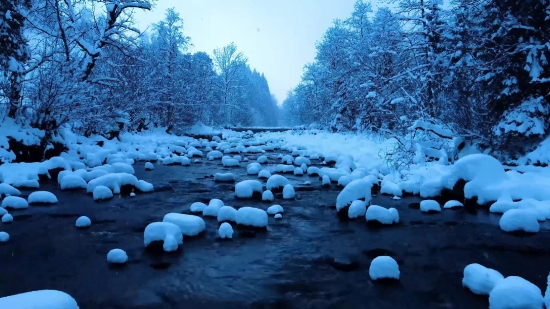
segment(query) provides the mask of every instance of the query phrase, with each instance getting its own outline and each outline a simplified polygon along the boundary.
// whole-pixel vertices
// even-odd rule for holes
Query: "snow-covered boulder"
[[[294,175],[297,176],[301,176],[303,175],[303,171],[302,168],[298,167],[297,166],[294,170]]]
[[[68,294],[60,291],[52,290],[39,290],[37,291],[28,292],[0,298],[0,308],[11,309],[80,309],[75,299]]]
[[[56,204],[58,201],[57,197],[52,193],[47,191],[35,191],[30,194],[28,198],[28,203],[31,204]]]
[[[232,239],[233,234],[234,232],[232,227],[229,223],[225,222],[221,224],[218,231],[218,234],[221,239]]]
[[[272,192],[269,190],[267,190],[262,193],[262,201],[272,201],[274,200],[274,196]]]
[[[521,231],[529,233],[537,233],[540,229],[540,225],[537,219],[537,215],[534,210],[526,209],[510,209],[504,213],[500,219],[499,224],[500,228],[504,231],[508,232],[512,232]]]
[[[274,218],[277,219],[281,219],[282,218],[282,214],[278,213],[276,214],[275,214]]]
[[[317,167],[311,166],[307,168],[307,174],[311,176],[320,176],[320,169]]]
[[[4,208],[0,207],[0,217],[8,213],[8,211]]]
[[[0,196],[3,195],[7,195],[16,196],[21,195],[21,192],[17,189],[10,185],[5,183],[0,183]]]
[[[338,181],[338,185],[341,186],[345,187],[346,186],[352,181],[355,180],[350,176],[352,175],[344,175],[340,177],[339,177]]]
[[[331,185],[331,181],[329,177],[330,176],[324,175],[322,177],[322,185],[323,187],[327,187]]]
[[[87,187],[87,182],[80,176],[73,174],[69,174],[71,175],[67,175],[62,178],[58,179],[60,187],[61,190],[78,189],[86,189]]]
[[[0,243],[4,243],[9,241],[10,237],[8,233],[1,231],[0,234]]]
[[[385,279],[399,279],[400,275],[399,267],[397,262],[391,257],[387,256],[379,256],[372,260],[369,269],[369,275],[372,280]]]
[[[78,228],[86,228],[90,226],[91,226],[91,220],[86,216],[81,216],[76,220],[75,225]]]
[[[168,213],[163,217],[163,222],[168,222],[172,223],[176,225],[180,228],[181,232],[184,236],[195,236],[199,234],[205,230],[205,221],[200,217],[193,215],[184,214],[178,213]]]
[[[235,159],[227,157],[223,157],[225,158],[222,158],[222,165],[225,167],[232,167],[239,166],[239,161]]]
[[[360,200],[356,200],[351,203],[351,204],[348,210],[348,217],[351,219],[365,216],[367,209],[367,202]]]
[[[464,206],[463,203],[460,202],[456,200],[450,200],[446,202],[443,207],[445,209],[449,209],[462,208]]]
[[[258,174],[258,178],[262,178],[267,179],[271,177],[271,172],[269,170],[265,169],[261,170]]]
[[[284,211],[283,207],[280,205],[273,205],[269,207],[268,206],[267,213],[270,215],[274,215],[279,213],[283,213]]]
[[[290,181],[285,177],[281,175],[271,175],[267,181],[266,188],[266,189],[272,191],[272,192],[277,191],[281,191],[286,185],[290,183]]]
[[[489,298],[489,309],[543,309],[543,298],[541,290],[537,286],[522,278],[517,276],[509,276],[502,280],[490,291]]]
[[[248,207],[243,207],[238,209],[236,219],[236,223],[240,225],[258,228],[266,228],[268,224],[268,216],[267,212],[263,210],[258,208]]]
[[[267,163],[268,159],[265,155],[263,155],[257,158],[257,162],[261,164]]]
[[[145,193],[154,191],[154,186],[150,183],[143,180],[140,180],[136,183],[135,188],[139,192],[143,192]],[[134,194],[135,196],[134,192],[131,192],[130,195]]]
[[[98,186],[105,186],[112,190],[114,194],[121,194],[121,188],[126,186],[131,187],[135,187],[138,183],[138,179],[134,175],[126,173],[112,173],[97,178],[90,181],[87,186],[87,193],[93,193],[94,189]]]
[[[235,193],[238,198],[251,198],[256,194],[260,196],[261,196],[262,192],[262,183],[257,180],[245,180],[236,184],[235,189]]]
[[[288,184],[284,186],[283,191],[283,199],[294,199],[296,195],[294,187],[290,184]]]
[[[298,157],[294,159],[294,164],[299,166],[303,164],[310,165],[311,165],[311,160],[305,157]]]
[[[116,163],[111,164],[112,168],[114,173],[123,173],[134,174],[135,172],[134,168],[129,164],[120,162]]]
[[[206,156],[209,158],[212,157],[214,159],[221,159],[223,157],[223,153],[219,151],[215,150],[208,152]]]
[[[146,171],[150,171],[154,170],[154,165],[150,162],[146,162],[144,166],[144,167]]]
[[[234,222],[236,221],[237,211],[236,209],[230,206],[222,206],[219,210],[217,216],[218,223],[219,222]]]
[[[433,213],[437,213],[441,212],[441,207],[439,203],[437,201],[433,200],[422,200],[420,204],[420,209],[422,212]]]
[[[280,165],[276,165],[274,169],[274,172],[279,173],[293,173],[295,168],[293,165],[288,165],[278,164]]]
[[[147,247],[152,243],[156,241],[162,241],[164,251],[169,252],[176,251],[179,245],[183,244],[183,236],[179,227],[173,223],[167,222],[156,222],[148,224],[144,231],[144,246]]]
[[[29,207],[28,201],[23,198],[15,196],[7,196],[2,200],[1,207],[3,208],[20,209],[24,209]]]
[[[108,252],[107,257],[107,262],[114,264],[123,264],[127,262],[128,260],[128,256],[126,252],[124,250],[120,249],[113,249]]]
[[[9,223],[13,222],[13,216],[11,214],[7,213],[2,216],[1,221],[3,223]]]
[[[235,180],[236,179],[234,174],[232,173],[217,173],[214,175],[214,179],[215,181],[224,182],[234,182]]]
[[[291,156],[293,155],[284,155],[282,159],[282,162],[288,165],[289,165],[293,164],[294,160],[295,159]]]
[[[493,269],[488,268],[476,263],[467,265],[464,269],[464,276],[462,282],[463,286],[468,288],[474,293],[480,295],[489,295],[493,288],[500,282],[504,279],[503,275],[497,271]]]
[[[251,163],[249,163],[247,167],[247,174],[250,175],[258,175],[258,174],[262,169],[261,165],[259,163],[255,162]]]
[[[193,202],[190,207],[190,211],[194,213],[202,213],[207,206],[207,205],[201,202]]]
[[[105,200],[113,198],[113,195],[112,190],[105,186],[100,185],[96,187],[95,187],[93,191],[93,199],[97,201],[98,200]]]
[[[390,225],[399,222],[399,218],[398,211],[394,208],[387,209],[381,206],[376,205],[372,205],[367,208],[366,217],[367,223],[376,223],[384,225]]]
[[[211,199],[208,206],[204,208],[203,212],[203,216],[208,216],[217,217],[220,208],[224,206],[224,202],[218,199]]]
[[[358,179],[351,182],[341,191],[337,197],[336,203],[336,207],[338,212],[343,209],[350,205],[353,201],[361,199],[368,203],[371,199],[372,180],[366,179]]]

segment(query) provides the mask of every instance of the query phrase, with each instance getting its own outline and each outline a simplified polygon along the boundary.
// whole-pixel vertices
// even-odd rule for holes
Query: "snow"
[[[227,157],[223,157],[222,159],[222,163],[224,167],[232,167],[239,166],[239,161],[235,159]]]
[[[0,195],[21,195],[21,192],[17,189],[10,185],[6,183],[0,183]]]
[[[150,224],[145,228],[144,235],[144,246],[146,247],[154,241],[163,241],[163,247],[164,251],[169,252],[176,251],[179,245],[183,244],[183,236],[179,227],[173,223],[165,222],[155,222]]]
[[[282,214],[279,213],[275,215],[274,218],[277,219],[281,219],[282,218]]]
[[[217,217],[218,215],[218,213],[221,207],[224,206],[224,202],[218,199],[211,199],[207,207],[205,207],[202,214],[204,215],[202,216],[210,216]]]
[[[372,280],[385,279],[399,279],[400,275],[399,267],[396,261],[392,257],[386,256],[379,256],[372,260],[369,269],[369,275]]]
[[[274,200],[274,196],[272,192],[273,191],[267,190],[262,193],[262,201],[272,201]]]
[[[302,176],[303,175],[303,171],[301,167],[296,167],[294,170],[294,175],[298,176]]]
[[[393,208],[388,209],[381,206],[376,205],[372,205],[367,208],[365,217],[367,221],[377,221],[381,223],[381,224],[390,225],[394,223],[399,223],[399,216],[397,210]]]
[[[223,153],[219,151],[215,150],[208,152],[206,156],[209,158],[212,157],[214,159],[221,159],[223,157]]]
[[[239,198],[251,198],[255,192],[262,194],[262,183],[257,180],[245,180],[236,184],[235,189],[236,196]]]
[[[163,222],[167,222],[172,223],[176,225],[180,228],[181,232],[184,236],[195,236],[199,234],[205,230],[205,221],[200,217],[193,215],[184,214],[176,213],[168,213],[163,217]]]
[[[137,190],[141,191],[142,192],[153,192],[154,190],[154,186],[150,183],[147,182],[143,180],[139,180],[135,186]],[[130,195],[135,197],[135,193],[133,191]],[[133,193],[134,195],[132,195]]]
[[[543,309],[543,297],[540,289],[536,286],[523,278],[516,276],[509,276],[499,282],[491,291],[489,295],[489,308],[494,309]]]
[[[4,243],[9,241],[10,237],[8,233],[6,232],[0,231],[0,243]]]
[[[234,232],[232,227],[229,223],[225,222],[220,225],[218,232],[219,237],[223,239],[231,239],[234,237],[232,237]]]
[[[52,290],[38,290],[0,298],[0,308],[13,309],[80,309],[75,299],[68,294],[60,291]]]
[[[263,178],[267,179],[271,177],[271,172],[269,170],[265,169],[261,170],[258,174],[258,178]]]
[[[500,228],[504,231],[508,232],[521,231],[532,233],[537,233],[540,229],[540,225],[537,219],[537,215],[534,211],[525,209],[510,209],[505,212],[500,219],[499,224]]]
[[[60,179],[58,178],[59,183],[60,187],[61,190],[76,189],[86,189],[87,187],[87,182],[80,176],[73,174],[69,174],[71,175],[67,175]]]
[[[226,182],[231,182],[236,180],[235,175],[232,173],[217,173],[214,175],[214,179],[215,181]]]
[[[294,164],[300,166],[303,164],[310,165],[311,165],[311,160],[305,157],[298,157],[294,159]]]
[[[294,199],[296,195],[294,188],[291,184],[288,184],[284,186],[283,191],[283,199]]]
[[[371,196],[372,180],[367,178],[363,179],[358,179],[351,182],[341,191],[337,197],[336,204],[337,211],[339,211],[345,207],[350,205],[354,200],[364,199],[367,203],[371,201]]]
[[[547,278],[547,288],[546,290],[544,299],[545,303],[547,309],[550,308],[550,273]]]
[[[437,201],[433,200],[422,200],[420,204],[420,210],[423,212],[440,212],[441,210],[440,204]]]
[[[250,175],[258,175],[258,173],[262,170],[262,166],[258,163],[256,162],[252,162],[254,163],[249,163],[247,167],[247,174]]]
[[[257,158],[257,162],[261,164],[266,163],[267,163],[268,159],[265,155],[263,155]]]
[[[348,217],[351,218],[356,218],[360,217],[365,216],[367,209],[367,202],[365,202],[361,200],[356,200],[351,203],[351,204],[348,210]]]
[[[115,264],[123,264],[127,262],[128,260],[128,256],[126,252],[124,250],[120,249],[113,249],[108,252],[107,257],[107,262]]]
[[[219,210],[217,216],[218,223],[219,222],[223,222],[227,221],[234,222],[236,221],[237,211],[236,209],[230,206],[222,206]]]
[[[148,171],[154,170],[154,165],[150,162],[146,162],[144,166],[145,170]]]
[[[9,223],[13,222],[13,216],[9,214],[4,214],[1,219],[2,223]]]
[[[285,177],[281,175],[276,174],[269,177],[266,184],[266,189],[269,190],[273,191],[273,189],[284,187],[291,182]]]
[[[113,172],[118,173],[123,173],[134,174],[135,172],[134,168],[130,165],[125,163],[119,162],[112,164]]]
[[[464,269],[464,276],[462,282],[463,286],[468,288],[474,293],[480,295],[489,295],[493,288],[504,279],[503,275],[497,271],[483,266],[476,263],[467,265]]]
[[[28,198],[28,203],[30,204],[34,204],[38,203],[43,204],[54,204],[58,202],[58,200],[56,196],[52,193],[47,191],[35,191],[30,194]]]
[[[330,178],[327,175],[323,175],[322,178],[322,186],[330,186],[331,182]]]
[[[268,216],[267,212],[263,210],[258,208],[248,207],[243,207],[238,209],[236,219],[236,223],[242,225],[256,227],[267,227],[268,221]]]
[[[111,173],[97,178],[90,181],[87,186],[87,193],[93,193],[94,189],[98,186],[105,186],[112,190],[114,194],[120,194],[120,187],[127,185],[137,186],[138,180],[134,175],[126,173]]]
[[[274,215],[278,213],[283,213],[284,211],[283,207],[280,205],[273,205],[267,208],[267,214],[272,215]]]
[[[0,216],[4,216],[3,215],[8,213],[8,211],[4,208],[0,207]]]
[[[445,203],[443,208],[446,209],[454,208],[463,207],[463,204],[461,202],[454,200],[450,200]]]
[[[78,228],[82,228],[91,226],[91,221],[88,217],[84,216],[80,216],[76,221],[75,226]]]
[[[104,200],[109,199],[113,197],[113,194],[111,190],[107,187],[102,185],[98,185],[98,186],[94,188],[93,193],[93,199],[96,200]]]
[[[29,206],[28,201],[23,198],[15,196],[7,196],[2,200],[1,207],[4,208],[21,209],[28,208]]]
[[[202,213],[207,206],[207,205],[201,202],[195,202],[191,204],[190,209],[191,212],[200,212]]]

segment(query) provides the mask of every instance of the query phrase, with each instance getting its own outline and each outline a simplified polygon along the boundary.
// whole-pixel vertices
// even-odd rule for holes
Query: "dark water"
[[[268,231],[252,237],[236,232],[233,241],[218,242],[216,218],[206,218],[207,228],[205,235],[185,240],[178,253],[155,255],[144,251],[142,231],[148,223],[160,220],[167,212],[187,212],[191,203],[219,198],[232,207],[251,206],[267,209],[271,204],[234,199],[234,184],[217,184],[208,175],[229,170],[239,174],[239,180],[257,178],[245,175],[245,168],[222,168],[217,160],[185,167],[155,165],[155,171],[145,172],[141,163],[135,166],[137,177],[151,182],[164,190],[131,198],[116,198],[107,202],[97,203],[83,192],[61,192],[52,184],[44,184],[40,189],[53,191],[59,198],[59,204],[52,207],[34,207],[21,211],[12,211],[14,223],[0,225],[0,229],[9,233],[12,239],[0,247],[0,297],[33,290],[46,289],[62,290],[72,295],[83,309],[106,308],[487,308],[488,300],[461,288],[462,272],[466,264],[477,263],[496,269],[506,276],[519,275],[532,282],[544,291],[550,266],[549,231],[544,230],[534,236],[520,237],[506,234],[498,228],[498,216],[482,213],[473,215],[458,211],[446,210],[439,214],[428,215],[407,207],[416,197],[395,201],[387,196],[375,196],[373,203],[398,209],[402,220],[398,226],[379,229],[367,228],[364,219],[341,223],[330,206],[334,204],[339,188],[322,189],[317,178],[289,176],[297,187],[297,200],[285,201],[277,193],[275,202],[285,208],[282,221],[270,218]],[[399,284],[385,285],[370,281],[368,274],[369,262],[379,254],[389,254],[400,263],[401,279]],[[106,253],[113,248],[125,249],[129,256],[129,263],[123,268],[111,268],[106,261]],[[351,260],[360,267],[352,271],[337,270],[330,262],[334,258]],[[88,215],[92,220],[92,227],[86,230],[78,230],[73,225],[79,215]],[[300,190],[299,184],[309,179],[314,189]],[[271,162],[275,163],[276,154],[270,154]]]

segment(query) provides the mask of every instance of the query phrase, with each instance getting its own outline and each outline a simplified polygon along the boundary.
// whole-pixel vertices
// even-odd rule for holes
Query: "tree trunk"
[[[10,106],[9,107],[8,117],[15,118],[20,105],[21,95],[21,86],[22,74],[18,72],[11,72],[9,79],[10,85],[9,102]]]

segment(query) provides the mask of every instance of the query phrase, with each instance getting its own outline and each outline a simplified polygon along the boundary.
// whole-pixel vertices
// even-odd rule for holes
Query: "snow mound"
[[[108,252],[107,257],[107,262],[115,264],[123,264],[127,262],[128,261],[128,257],[125,251],[121,249],[113,249]]]
[[[267,213],[270,215],[274,215],[279,213],[283,213],[284,211],[283,207],[280,205],[273,205],[269,207],[268,206]]]
[[[248,164],[247,169],[247,174],[250,175],[258,175],[258,174],[262,169],[261,165],[259,163],[255,162]]]
[[[281,175],[273,175],[268,178],[266,185],[266,189],[269,190],[273,191],[275,189],[279,189],[284,187],[291,182],[285,177]]]
[[[111,173],[97,178],[90,181],[87,186],[87,193],[93,193],[94,189],[98,186],[103,186],[107,187],[112,190],[114,194],[120,194],[120,190],[122,186],[137,186],[138,180],[134,175],[126,173]]]
[[[467,265],[464,269],[464,276],[462,282],[463,286],[468,288],[474,293],[480,295],[489,295],[493,288],[500,282],[504,279],[503,275],[497,271],[483,266],[476,263]]]
[[[492,309],[543,309],[543,297],[540,289],[529,281],[517,276],[509,276],[499,282],[491,291],[489,295],[489,307]]]
[[[195,213],[199,212],[202,213],[207,206],[207,205],[201,202],[193,202],[190,207],[190,211]]]
[[[199,234],[205,230],[205,221],[200,217],[194,215],[190,215],[177,213],[168,213],[163,217],[163,222],[167,222],[172,223],[176,225],[180,228],[181,232],[184,236],[195,236]]]
[[[311,160],[305,157],[298,157],[294,159],[294,164],[299,166],[303,164],[310,165],[311,165]]]
[[[84,216],[80,216],[76,221],[75,226],[78,228],[82,228],[91,226],[91,221],[88,217]]]
[[[272,192],[273,191],[267,190],[262,193],[262,201],[272,201],[274,200],[274,196]]]
[[[47,191],[35,191],[30,194],[28,198],[28,203],[31,204],[54,204],[58,202],[58,200],[56,196],[52,193]]]
[[[387,209],[381,206],[376,205],[372,205],[367,208],[366,213],[366,218],[367,222],[372,221],[376,221],[382,224],[386,225],[390,225],[399,222],[399,218],[398,211],[394,208]]]
[[[267,212],[263,210],[258,208],[248,207],[243,207],[237,210],[236,223],[241,225],[262,228],[267,227],[268,223],[268,217]]]
[[[369,269],[369,275],[372,280],[385,279],[399,279],[400,275],[399,267],[397,262],[391,257],[387,256],[379,256],[372,260]]]
[[[40,290],[38,291],[33,291],[0,298],[0,308],[13,309],[80,309],[75,299],[68,294],[60,291],[52,290]]]
[[[258,178],[263,178],[267,179],[271,177],[271,172],[269,170],[265,169],[261,170],[258,174]]]
[[[0,207],[0,216],[4,216],[3,215],[8,213],[8,211],[4,208]]]
[[[58,179],[59,184],[61,190],[78,189],[86,189],[87,187],[87,182],[80,176],[73,174],[69,174],[71,175],[67,175],[60,179]]]
[[[464,206],[461,202],[454,200],[450,200],[445,203],[443,208],[446,209],[459,208]]]
[[[281,219],[282,218],[282,214],[279,213],[275,215],[274,218],[277,219]]]
[[[154,165],[150,162],[146,162],[144,166],[145,170],[148,171],[154,170]]]
[[[358,179],[351,182],[341,191],[337,197],[336,204],[337,212],[344,208],[350,205],[353,201],[363,199],[366,203],[370,202],[371,198],[371,189],[373,184],[371,179]]]
[[[218,232],[219,237],[223,239],[232,239],[233,234],[234,232],[232,227],[229,223],[225,222],[220,225]]]
[[[219,210],[217,216],[218,223],[219,222],[223,222],[227,221],[234,222],[236,221],[237,211],[236,209],[230,206],[222,206]]]
[[[439,203],[437,201],[433,200],[422,200],[420,204],[420,210],[423,212],[441,212],[441,207]]]
[[[288,184],[284,186],[283,191],[283,199],[294,199],[295,197],[296,196],[294,187],[290,184]]]
[[[145,228],[144,235],[144,243],[145,247],[149,246],[152,242],[157,241],[163,241],[163,247],[164,251],[169,252],[176,251],[179,245],[183,244],[183,236],[179,227],[173,223],[165,222],[155,222],[150,224]]]
[[[224,205],[223,201],[222,201],[218,199],[211,199],[208,206],[204,208],[203,212],[203,216],[208,216],[217,217],[219,211],[221,207],[225,206]]]
[[[263,155],[257,158],[257,162],[261,164],[266,163],[267,163],[268,159],[265,155]]]
[[[96,200],[104,200],[108,199],[113,198],[113,195],[112,190],[105,186],[100,185],[96,187],[95,187],[93,191],[93,199]]]
[[[301,167],[296,167],[294,170],[294,175],[298,176],[302,176],[303,175],[303,171]]]
[[[227,157],[223,157],[225,158],[222,158],[222,165],[225,167],[232,167],[239,166],[239,161],[235,159]]]
[[[3,215],[1,220],[3,224],[4,223],[9,223],[13,222],[13,216],[10,214],[7,213]]]
[[[278,164],[280,165],[276,165],[274,169],[274,172],[281,173],[293,173],[295,168],[293,165],[288,165]]]
[[[10,185],[6,183],[0,183],[0,195],[13,195],[11,196],[17,195],[21,195],[21,192],[17,189]]]
[[[331,185],[331,181],[329,177],[330,176],[324,175],[322,177],[322,186],[329,186]]]
[[[210,158],[211,157],[214,159],[219,159],[223,157],[223,153],[219,151],[215,150],[208,152],[206,156],[206,157]]]
[[[28,201],[23,198],[15,196],[6,196],[2,201],[1,206],[2,208],[23,209],[28,208],[29,206]]]
[[[356,200],[351,203],[351,204],[348,210],[348,217],[351,218],[356,218],[360,217],[365,216],[367,209],[367,202],[365,202],[361,200]]]
[[[245,180],[236,184],[235,189],[236,196],[239,198],[252,198],[255,192],[260,194],[261,196],[262,192],[262,183],[257,180]]]
[[[4,243],[9,241],[10,237],[8,233],[1,231],[0,234],[0,243]]]
[[[537,233],[540,229],[540,225],[537,219],[537,215],[534,211],[526,209],[510,209],[503,214],[499,221],[499,225],[502,230],[506,232],[510,232],[521,231],[531,233]]]
[[[135,174],[135,170],[134,169],[130,164],[119,162],[111,164],[114,173],[122,173]]]
[[[215,181],[226,182],[231,182],[235,181],[235,175],[232,173],[217,173],[214,175],[214,179]]]

